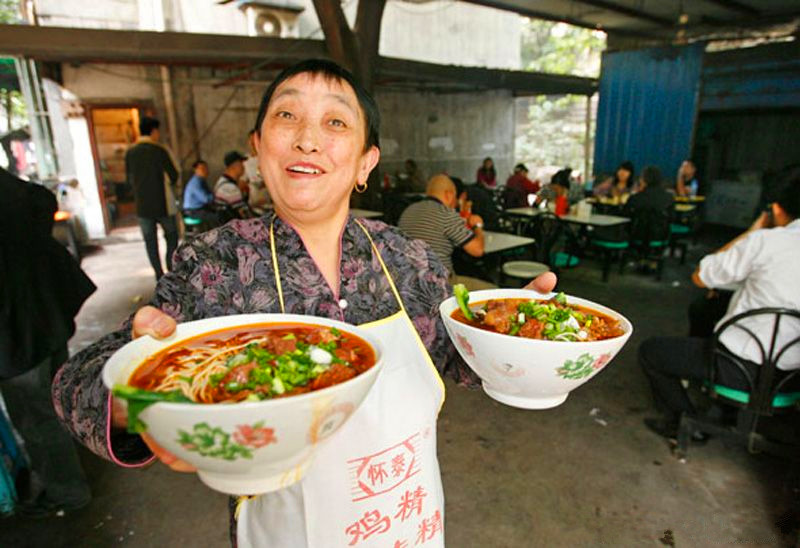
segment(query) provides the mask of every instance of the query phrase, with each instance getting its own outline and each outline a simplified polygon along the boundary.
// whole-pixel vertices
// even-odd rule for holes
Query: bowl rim
[[[561,348],[579,344],[581,348],[590,348],[595,346],[607,344],[614,341],[627,340],[632,334],[634,329],[632,322],[619,312],[604,305],[576,296],[565,294],[568,303],[595,309],[600,312],[608,314],[623,323],[624,333],[616,337],[595,341],[554,341],[542,339],[533,339],[521,337],[511,337],[515,340],[528,341],[524,344],[550,345],[554,344]],[[471,302],[477,302],[497,298],[524,298],[529,297],[535,300],[547,300],[558,294],[557,292],[541,293],[531,289],[515,288],[496,288],[470,291]],[[440,303],[439,312],[445,323],[457,324],[474,333],[480,333],[492,337],[497,337],[501,340],[508,340],[509,335],[478,328],[453,319],[450,315],[458,306],[454,295]],[[498,296],[498,292],[504,293]]]
[[[376,357],[375,363],[370,369],[346,381],[318,390],[288,397],[267,399],[259,401],[218,403],[210,404],[194,402],[156,402],[147,408],[158,406],[166,409],[177,410],[187,409],[194,410],[216,410],[235,409],[246,410],[266,406],[276,408],[345,389],[350,384],[378,374],[385,363],[383,346],[373,335],[358,326],[341,321],[317,316],[277,313],[257,313],[253,314],[228,315],[194,320],[177,324],[174,334],[166,339],[156,339],[148,335],[133,339],[118,349],[106,360],[101,373],[103,384],[110,392],[114,384],[123,384],[114,382],[110,371],[115,358],[119,360],[124,359],[118,356],[123,350],[146,344],[156,344],[157,348],[148,356],[192,338],[201,336],[209,332],[250,325],[267,323],[276,324],[303,323],[311,325],[327,325],[339,328],[363,339],[372,347]],[[178,329],[196,328],[208,324],[209,329],[181,336]],[[141,364],[141,360],[131,371],[124,384],[128,384],[129,377]],[[217,324],[221,319],[226,325],[221,327]]]

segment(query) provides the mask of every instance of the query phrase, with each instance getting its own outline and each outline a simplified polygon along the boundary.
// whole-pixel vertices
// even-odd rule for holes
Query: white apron
[[[237,539],[241,547],[371,547],[410,548],[415,546],[444,547],[444,498],[436,451],[436,420],[444,398],[444,386],[404,307],[392,278],[367,230],[359,223],[370,241],[401,310],[392,316],[359,326],[370,331],[384,346],[386,363],[366,399],[345,425],[318,449],[313,462],[302,481],[284,489],[258,497],[241,500],[237,509]],[[281,307],[284,311],[273,233],[271,228],[271,248]]]

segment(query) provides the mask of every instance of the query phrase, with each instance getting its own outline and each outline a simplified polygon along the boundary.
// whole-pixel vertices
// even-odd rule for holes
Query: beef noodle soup
[[[128,381],[129,385],[148,392],[179,394],[187,400],[199,403],[211,403],[253,401],[289,396],[321,389],[349,380],[374,366],[376,359],[374,349],[361,338],[332,327],[306,324],[256,324],[220,330],[185,340],[150,357],[137,368]]]
[[[583,342],[603,340],[620,336],[624,333],[618,321],[609,316],[588,308],[568,304],[562,293],[550,300],[535,300],[516,298],[494,299],[471,304],[467,310],[472,317],[468,320],[462,308],[457,308],[450,316],[455,320],[482,329],[502,334],[535,339],[556,341]]]

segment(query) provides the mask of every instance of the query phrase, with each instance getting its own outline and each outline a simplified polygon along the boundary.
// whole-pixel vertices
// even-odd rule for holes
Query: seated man
[[[528,170],[526,166],[520,163],[514,167],[514,174],[509,177],[506,183],[506,188],[510,191],[506,199],[505,204],[506,208],[525,207],[529,206],[528,195],[535,194],[540,191],[540,183],[537,181],[531,181],[528,177]]]
[[[214,207],[214,196],[208,188],[207,184],[208,170],[208,166],[206,162],[202,160],[198,160],[192,165],[194,173],[187,183],[183,195],[182,207],[184,215],[199,219],[206,223],[212,224],[216,224],[217,216]]]
[[[214,201],[220,217],[220,222],[224,223],[232,219],[243,219],[252,218],[253,214],[248,205],[245,197],[240,188],[240,180],[244,172],[244,161],[248,158],[237,151],[230,151],[224,155],[225,170],[216,183],[214,189]]]
[[[800,277],[800,204],[800,176],[781,188],[769,212],[764,212],[747,231],[712,254],[704,257],[692,277],[694,284],[702,288],[739,284],[722,322],[739,313],[765,307],[781,307],[800,310],[800,293],[797,282]],[[656,403],[664,415],[658,419],[644,419],[648,428],[662,436],[672,438],[676,436],[681,413],[694,414],[695,409],[681,383],[681,379],[706,380],[711,356],[711,339],[695,337],[652,337],[639,347],[639,361],[652,387]],[[730,352],[744,359],[749,368],[756,368],[762,359],[760,351],[750,336],[742,330],[732,329],[725,332],[720,341]],[[736,389],[747,390],[748,386],[742,374],[731,364],[721,362],[718,371],[718,383]],[[742,322],[768,345],[773,322],[762,323],[752,318]],[[780,369],[791,369],[800,366],[800,347],[794,345],[777,362]],[[782,323],[777,343],[785,344],[800,334],[798,321]],[[702,434],[695,432],[694,439],[703,438]]]
[[[480,216],[472,214],[465,221],[455,210],[457,200],[456,187],[451,179],[444,174],[432,176],[427,185],[426,198],[409,206],[400,216],[398,227],[409,237],[425,241],[439,257],[451,273],[451,283],[462,283],[466,281],[455,276],[452,259],[453,249],[460,248],[473,257],[481,257],[484,252],[483,222]],[[468,280],[470,289],[477,289],[478,280]]]

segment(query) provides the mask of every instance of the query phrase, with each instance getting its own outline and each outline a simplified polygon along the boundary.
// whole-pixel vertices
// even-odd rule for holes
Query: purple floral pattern
[[[159,281],[152,304],[159,307],[180,322],[231,314],[280,312],[269,242],[269,226],[273,221],[286,312],[327,317],[357,324],[384,318],[398,311],[399,307],[365,234],[350,217],[342,234],[341,283],[336,293],[330,288],[293,228],[271,214],[259,219],[234,221],[183,243],[175,253],[173,270]],[[378,221],[360,220],[371,235],[395,282],[407,311],[440,372],[452,375],[459,384],[478,387],[478,379],[460,358],[450,342],[438,313],[438,304],[450,295],[446,269],[426,244],[405,237],[395,228]],[[142,463],[151,456],[139,437],[113,432],[107,428],[109,418],[108,393],[99,377],[102,367],[111,354],[130,340],[130,318],[119,331],[109,334],[75,356],[59,372],[53,384],[54,405],[66,427],[87,447],[102,457],[130,464]],[[340,298],[348,302],[345,308],[339,307]]]

